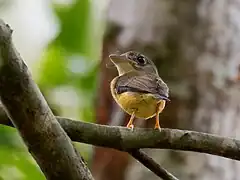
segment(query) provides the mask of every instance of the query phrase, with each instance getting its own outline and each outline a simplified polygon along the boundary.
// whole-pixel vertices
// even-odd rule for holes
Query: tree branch
[[[135,150],[128,151],[134,158],[140,162],[149,169],[153,172],[158,176],[165,180],[178,180],[178,179],[166,170],[160,165],[158,164],[150,157],[145,153],[142,151],[137,149]]]
[[[32,79],[27,67],[14,47],[12,40],[12,29],[0,19],[0,97],[6,111],[11,120],[23,139],[29,150],[45,175],[47,179],[52,180],[63,179],[80,180],[89,180],[93,179],[90,172],[80,156],[75,150],[69,138],[59,124],[47,104],[37,86]]]
[[[224,137],[219,136],[211,134],[192,131],[181,130],[175,129],[170,129],[162,128],[160,133],[158,130],[150,129],[136,128],[132,131],[124,127],[117,127],[113,126],[101,125],[73,120],[69,118],[60,117],[56,117],[59,122],[63,128],[72,140],[78,142],[116,149],[126,151],[133,149],[147,148],[166,149],[189,151],[204,153],[215,155],[237,160],[240,160],[240,141],[235,139]],[[0,119],[0,124],[11,126],[11,123],[5,120],[2,122]]]
[[[146,167],[156,174],[158,176],[164,180],[178,180],[177,178],[166,170],[160,165],[156,163],[153,159],[146,154],[140,150],[136,149],[132,149],[134,150],[128,150],[128,153],[141,163]],[[0,124],[12,127],[14,127],[11,121],[10,121],[5,113],[1,107],[0,109]],[[74,120],[66,119],[61,117],[57,117],[57,119],[61,124],[61,122],[64,123],[64,121],[72,121]],[[83,122],[78,122],[81,123]]]
[[[219,136],[211,134],[192,131],[188,131],[175,129],[168,129],[162,128],[160,133],[158,130],[148,129],[136,128],[132,131],[126,128],[122,127],[112,127],[104,125],[99,125],[91,123],[82,122],[78,121],[71,121],[70,119],[61,117],[56,117],[64,129],[72,140],[84,143],[123,150],[146,148],[171,149],[176,150],[191,151],[205,153],[224,157],[237,160],[240,160],[240,141],[235,139],[224,137]]]

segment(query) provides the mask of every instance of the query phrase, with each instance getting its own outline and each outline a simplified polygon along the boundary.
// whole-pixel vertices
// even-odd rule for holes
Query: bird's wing
[[[133,75],[128,73],[119,77],[115,85],[117,93],[120,94],[124,92],[135,92],[150,93],[156,96],[157,98],[162,99],[168,100],[169,89],[167,86],[159,76],[152,74],[143,74]]]

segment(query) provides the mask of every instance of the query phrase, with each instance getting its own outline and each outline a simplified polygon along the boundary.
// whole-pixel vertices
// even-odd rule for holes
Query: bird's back
[[[144,74],[145,75],[132,72],[130,72],[131,74],[126,73],[126,74],[117,77],[112,80],[111,85],[111,92],[113,97],[120,107],[129,114],[132,114],[134,111],[136,117],[143,118],[147,119],[152,117],[155,116],[156,112],[157,106],[159,103],[164,103],[164,107],[165,105],[165,100],[160,97],[164,97],[166,93],[161,96],[162,95],[158,93],[157,87],[158,89],[158,80],[157,82],[158,77],[156,76]],[[153,79],[148,79],[151,78]]]

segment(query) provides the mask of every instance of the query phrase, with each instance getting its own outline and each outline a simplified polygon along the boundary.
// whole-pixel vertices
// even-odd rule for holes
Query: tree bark
[[[240,0],[202,1],[181,1],[151,0],[147,1],[143,0],[121,0],[123,1],[112,0],[109,8],[108,21],[117,24],[122,30],[112,41],[116,41],[116,48],[122,51],[133,49],[140,51],[147,55],[155,61],[158,67],[160,76],[166,81],[170,88],[170,93],[171,103],[167,104],[166,110],[160,116],[162,127],[167,127],[183,129],[190,129],[199,131],[208,132],[231,137],[240,137],[238,130],[240,126],[238,122],[240,93],[238,88],[239,84],[235,83],[234,79],[237,74],[239,62],[240,43],[239,38]],[[239,176],[240,165],[234,161],[212,156],[199,154],[172,152],[174,151],[160,151],[150,150],[147,152],[162,165],[180,179],[193,180],[216,179],[223,180],[227,179],[232,180]],[[128,171],[125,179],[156,179],[154,175],[136,162],[132,162]],[[109,167],[107,171],[112,171],[113,167]],[[147,122],[151,124],[151,120]]]

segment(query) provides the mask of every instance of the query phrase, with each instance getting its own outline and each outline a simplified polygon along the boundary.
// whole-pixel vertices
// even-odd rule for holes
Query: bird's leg
[[[159,121],[159,114],[161,113],[156,113],[156,119],[155,128],[153,129],[159,129],[157,130],[161,131],[161,129]]]
[[[126,127],[131,129],[132,131],[134,127],[133,122],[133,121],[135,117],[135,112],[133,112],[128,123]]]
[[[161,131],[161,129],[159,121],[159,114],[161,113],[165,106],[165,100],[161,100],[158,105],[157,108],[156,114],[156,118],[155,129],[159,129],[157,130]]]

